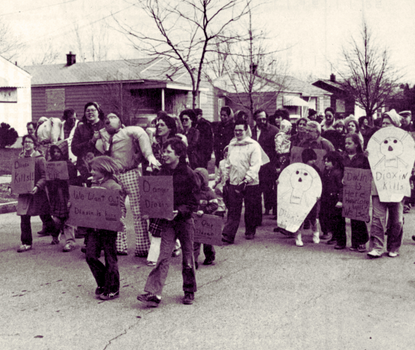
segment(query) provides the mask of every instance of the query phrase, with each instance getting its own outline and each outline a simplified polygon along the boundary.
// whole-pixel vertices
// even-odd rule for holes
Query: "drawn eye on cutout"
[[[384,143],[387,144],[388,144],[388,140],[385,140]]]

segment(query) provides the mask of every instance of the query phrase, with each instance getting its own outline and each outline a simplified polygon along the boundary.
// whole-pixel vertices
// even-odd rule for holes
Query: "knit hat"
[[[401,120],[401,116],[394,110],[396,109],[393,109],[387,112],[383,113],[382,118],[388,117],[391,121],[394,126],[398,127],[401,125],[400,120]]]

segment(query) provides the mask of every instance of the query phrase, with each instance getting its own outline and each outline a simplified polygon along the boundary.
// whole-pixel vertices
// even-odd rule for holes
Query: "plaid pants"
[[[135,256],[142,257],[147,257],[150,245],[150,240],[147,225],[147,221],[141,218],[139,186],[139,182],[138,179],[139,173],[138,169],[134,169],[122,174],[118,175],[118,180],[124,191],[129,197],[130,205],[133,215],[135,234],[136,232],[136,243]],[[126,243],[125,228],[124,233],[117,235],[117,252],[118,250],[119,245],[128,244]]]

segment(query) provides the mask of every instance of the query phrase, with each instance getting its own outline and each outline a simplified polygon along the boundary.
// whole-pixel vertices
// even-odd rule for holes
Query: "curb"
[[[4,203],[0,204],[0,214],[15,212],[16,212],[17,201],[13,201],[15,202]]]

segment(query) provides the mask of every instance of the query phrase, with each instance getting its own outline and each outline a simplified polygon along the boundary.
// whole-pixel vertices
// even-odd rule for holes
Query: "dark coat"
[[[199,140],[196,147],[197,152],[199,159],[199,163],[198,167],[206,167],[207,163],[211,158],[213,150],[213,134],[212,127],[211,123],[202,117],[196,122],[195,127],[199,132]]]
[[[199,155],[197,152],[197,145],[199,141],[199,138],[200,134],[198,130],[192,127],[185,134],[188,143],[187,152],[191,168],[194,169],[198,167],[199,161]]]
[[[93,137],[94,131],[98,131],[104,128],[104,122],[100,120],[94,125],[87,123],[85,118],[83,118],[82,122],[79,123],[75,131],[71,146],[71,149],[74,155],[81,158],[91,151],[95,155],[100,155],[99,151],[95,147],[95,143],[91,141]]]
[[[363,169],[370,169],[370,166],[367,157],[362,153],[358,153],[351,159],[346,153],[343,157],[343,161],[344,167],[356,168]]]
[[[159,176],[173,176],[174,207],[174,210],[180,211],[173,221],[177,221],[190,218],[193,212],[197,209],[198,203],[195,195],[198,191],[198,186],[195,175],[191,169],[183,162],[181,161],[175,169],[171,169],[163,165],[159,173]]]
[[[41,215],[50,214],[50,208],[49,203],[45,189],[46,184],[45,167],[45,159],[42,154],[35,150],[32,156],[35,158],[35,186],[39,188],[35,195],[29,194],[19,194],[18,199],[17,211],[17,215],[23,215],[36,216]],[[22,154],[18,157],[23,158]]]
[[[223,152],[224,148],[228,145],[234,136],[234,120],[229,120],[225,122],[214,123],[214,143],[215,161],[215,165],[219,168],[219,163],[223,158]]]
[[[257,127],[254,127],[252,131],[252,139],[256,140],[260,145],[269,158],[271,163],[275,167],[277,160],[277,154],[275,148],[275,137],[279,130],[277,127],[272,125],[268,123],[266,128],[263,130],[261,130],[259,140],[257,136]]]
[[[325,169],[321,178],[322,182],[321,210],[331,214],[335,215],[336,210],[335,206],[338,201],[342,201],[343,193],[343,185],[342,181],[343,177],[343,171],[337,168],[327,171]]]

